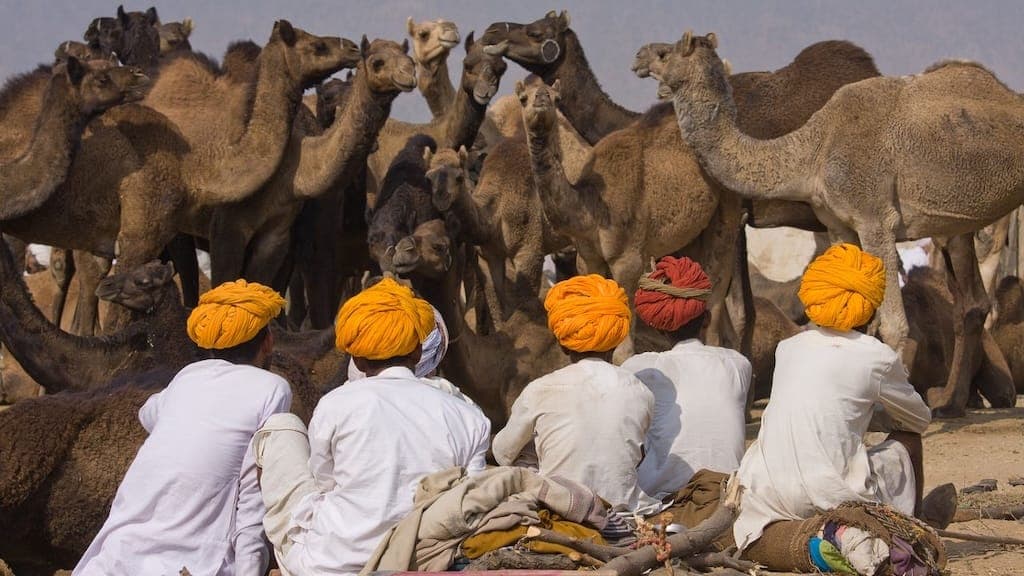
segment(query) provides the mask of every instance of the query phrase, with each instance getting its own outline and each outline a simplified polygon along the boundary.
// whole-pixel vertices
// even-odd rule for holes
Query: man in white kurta
[[[149,434],[119,487],[109,517],[73,572],[76,576],[147,575],[177,575],[185,567],[194,575],[263,575],[270,559],[262,527],[264,508],[257,483],[253,452],[248,448],[253,434],[270,415],[288,410],[292,394],[286,380],[257,366],[266,366],[274,343],[265,324],[279,313],[283,299],[265,287],[242,282],[226,284],[205,294],[189,320],[189,335],[200,345],[234,361],[216,358],[192,363],[181,370],[164,390],[150,397],[138,414],[142,424]],[[225,318],[225,307],[234,309]]]
[[[348,383],[324,396],[317,405],[307,431],[299,420],[286,414],[271,419],[255,440],[258,461],[263,467],[261,482],[268,511],[267,530],[284,573],[291,576],[356,574],[364,567],[384,533],[411,511],[416,487],[421,477],[454,467],[465,467],[470,474],[484,470],[491,426],[479,408],[416,377],[412,370],[421,356],[422,343],[435,326],[430,305],[388,278],[344,303],[336,322],[337,345],[353,357],[359,370],[368,376]]]
[[[705,302],[711,291],[711,282],[699,265],[690,259],[667,256],[658,261],[654,271],[642,277],[634,302],[635,309],[641,320],[670,337],[676,344],[669,351],[638,354],[626,360],[621,367],[635,374],[653,392],[655,399],[654,415],[645,442],[646,454],[638,470],[639,485],[646,493],[661,499],[678,491],[701,469],[729,474],[737,469],[745,448],[746,403],[752,372],[750,362],[736,351],[703,344],[699,336],[708,314]]]
[[[626,294],[615,282],[595,275],[571,278],[552,287],[545,300],[549,326],[572,360],[572,364],[531,382],[514,402],[508,422],[493,440],[493,455],[500,465],[512,465],[535,456],[540,474],[561,476],[589,487],[618,511],[656,512],[660,504],[644,494],[638,485],[636,468],[642,459],[644,441],[654,409],[654,396],[632,373],[610,363],[611,354],[628,332],[630,316]]]
[[[930,410],[908,381],[907,374],[898,355],[881,341],[849,328],[866,324],[884,295],[884,269],[879,260],[849,245],[834,246],[807,268],[800,293],[812,321],[833,326],[811,325],[807,330],[778,344],[771,399],[763,415],[758,439],[747,449],[737,476],[745,490],[734,530],[735,541],[742,550],[760,537],[765,526],[774,521],[808,518],[821,510],[832,509],[846,501],[883,502],[911,516],[920,497],[920,436],[931,420]],[[877,406],[890,416],[896,431],[886,442],[869,449],[862,441]],[[830,307],[828,300],[838,294],[843,300]],[[821,290],[833,282],[835,290]]]

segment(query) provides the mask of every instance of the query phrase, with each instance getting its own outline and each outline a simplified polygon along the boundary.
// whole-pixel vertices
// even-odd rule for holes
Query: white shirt
[[[655,399],[654,417],[645,442],[646,454],[638,470],[639,485],[646,493],[662,498],[681,489],[699,469],[706,469],[727,474],[736,470],[744,453],[746,405],[752,371],[750,362],[735,350],[705,345],[695,338],[678,343],[669,352],[637,354],[624,362],[622,368],[634,373],[653,392]]]
[[[654,411],[654,396],[631,372],[598,359],[584,359],[531,382],[514,402],[507,426],[493,438],[493,454],[499,465],[512,465],[528,445],[533,441],[541,474],[561,476],[589,487],[619,511],[636,509],[650,504],[650,499],[638,488],[636,468],[642,457],[641,448]]]
[[[819,510],[831,509],[846,501],[881,501],[879,486],[870,464],[863,437],[868,428],[876,402],[881,405],[901,430],[920,433],[925,430],[931,419],[929,408],[909,383],[906,371],[896,353],[881,341],[858,332],[839,332],[811,325],[809,329],[780,343],[776,352],[776,364],[770,401],[763,415],[758,439],[748,448],[737,475],[745,490],[733,532],[741,550],[761,536],[764,526],[776,520],[809,518]]]
[[[177,576],[184,566],[194,575],[263,574],[269,561],[269,551],[263,534],[262,521],[265,511],[257,482],[254,458],[249,446],[254,433],[270,415],[288,410],[292,396],[287,382],[277,375],[255,367],[214,359],[192,363],[181,370],[164,390],[151,396],[139,412],[140,422],[149,433],[119,487],[109,517],[73,572],[74,576],[155,575]]]
[[[294,544],[282,561],[287,571],[294,575],[358,574],[372,554],[384,533],[411,511],[417,482],[425,475],[460,466],[472,473],[484,470],[491,426],[480,409],[422,382],[406,367],[391,367],[374,376],[346,383],[323,397],[317,405],[309,426],[310,468],[318,490],[301,501],[292,516],[295,523]]]

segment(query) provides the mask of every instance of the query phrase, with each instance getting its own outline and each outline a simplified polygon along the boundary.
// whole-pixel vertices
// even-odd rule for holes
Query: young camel
[[[714,35],[695,37],[687,33],[675,46],[667,62],[658,94],[673,100],[681,133],[712,177],[744,197],[802,201],[811,205],[819,219],[843,240],[858,243],[884,260],[887,279],[886,296],[880,310],[882,339],[904,354],[905,364],[912,365],[913,345],[907,346],[908,325],[898,286],[900,265],[895,242],[926,237],[952,237],[976,231],[1014,209],[1024,198],[1024,100],[982,67],[973,63],[943,62],[916,76],[899,78],[879,77],[845,86],[799,130],[767,142],[746,136],[736,127],[736,110]],[[968,254],[953,259],[953,273],[964,295],[985,315],[987,303],[971,241]]]

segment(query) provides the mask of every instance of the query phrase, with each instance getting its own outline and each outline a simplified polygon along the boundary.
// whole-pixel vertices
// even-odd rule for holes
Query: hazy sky
[[[945,57],[980,60],[1015,90],[1024,90],[1024,0],[845,0],[764,0],[760,2],[727,0],[566,0],[556,3],[528,0],[497,2],[478,0],[310,0],[225,2],[212,0],[184,0],[155,4],[163,22],[191,17],[196,24],[192,46],[219,59],[230,40],[250,38],[261,44],[268,39],[274,19],[283,18],[310,32],[358,39],[362,35],[402,40],[407,15],[419,20],[442,17],[456,22],[464,36],[473,29],[480,33],[492,21],[532,22],[550,9],[567,9],[593,69],[613,100],[638,111],[655,102],[655,81],[638,79],[628,70],[635,52],[644,42],[677,40],[688,27],[698,33],[717,32],[721,54],[732,62],[734,71],[774,69],[786,65],[801,48],[821,39],[849,39],[869,50],[883,74],[912,74]],[[3,0],[0,6],[0,75],[7,77],[50,59],[60,41],[79,39],[93,17],[114,15],[118,3],[98,0]],[[394,116],[405,119],[424,120],[428,111],[418,92],[399,97],[393,109]],[[523,71],[513,64],[502,83],[502,93],[508,93]],[[125,9],[140,10],[151,4],[130,2]],[[450,58],[459,60],[464,53],[458,47]]]

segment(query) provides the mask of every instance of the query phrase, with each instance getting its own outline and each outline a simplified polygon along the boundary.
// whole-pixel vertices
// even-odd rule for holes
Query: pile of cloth
[[[757,562],[773,570],[786,571],[834,573],[867,576],[885,575],[916,576],[939,576],[946,564],[946,554],[940,538],[930,527],[885,505],[848,502],[833,510],[827,511],[806,520],[782,521],[769,525],[760,539],[744,551],[744,558]]]

